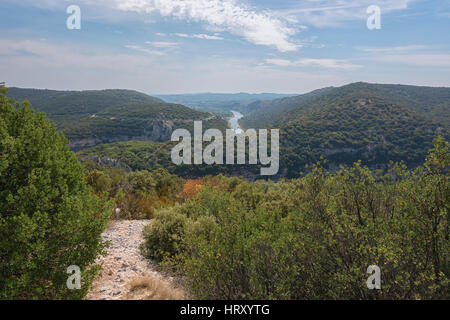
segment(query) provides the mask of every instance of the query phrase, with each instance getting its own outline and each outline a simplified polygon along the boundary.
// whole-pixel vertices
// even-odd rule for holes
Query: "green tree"
[[[20,104],[6,98],[3,90],[0,94],[0,299],[80,299],[85,296],[98,269],[93,264],[97,256],[104,252],[105,245],[101,240],[101,234],[110,216],[112,207],[109,202],[94,195],[91,188],[85,182],[83,171],[74,154],[69,151],[67,140],[43,114],[33,112],[28,102]],[[82,289],[78,290],[68,290],[66,284],[68,277],[67,268],[73,264],[81,268]]]

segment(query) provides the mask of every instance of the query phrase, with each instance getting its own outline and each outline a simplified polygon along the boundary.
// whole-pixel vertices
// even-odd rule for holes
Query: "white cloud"
[[[154,64],[154,56],[146,56],[118,53],[102,53],[92,54],[91,50],[84,51],[83,49],[76,46],[71,47],[42,40],[25,40],[19,41],[4,39],[0,39],[0,65],[4,67],[11,66],[15,68],[32,69],[39,67],[62,70],[76,67],[77,70],[84,69],[116,71],[139,71]],[[138,50],[139,46],[135,46],[129,45],[128,49]]]
[[[223,30],[244,38],[253,44],[271,46],[282,52],[295,51],[300,47],[290,39],[302,28],[292,28],[287,25],[288,19],[274,15],[276,14],[267,10],[257,10],[246,4],[247,0],[78,0],[79,5],[85,5],[95,9],[95,18],[101,16],[101,11],[113,9],[124,12],[151,13],[159,14],[164,17],[172,17],[178,19],[203,23],[206,30]],[[22,0],[25,4],[40,7],[55,9],[60,9],[67,5],[69,1],[53,0]],[[90,14],[86,11],[85,16]]]
[[[439,67],[450,68],[450,54],[440,54],[430,53],[428,54],[395,54],[379,56],[374,56],[371,60],[382,62],[392,63],[399,64],[422,67]]]
[[[417,0],[342,0],[338,1],[330,0],[310,0],[308,1],[298,1],[296,7],[285,10],[279,11],[279,16],[287,17],[291,19],[296,19],[304,24],[310,24],[319,27],[339,26],[343,21],[360,20],[367,19],[368,16],[365,10],[371,5],[376,5],[380,7],[382,14],[384,14],[407,9],[409,4]]]
[[[268,12],[257,12],[251,8],[242,4],[238,4],[236,0],[115,0],[118,9],[125,11],[132,11],[140,13],[158,13],[163,16],[170,16],[185,20],[189,20],[206,23],[208,25],[222,28],[233,34],[244,37],[249,42],[260,45],[273,46],[282,52],[295,51],[299,47],[290,40],[290,36],[296,33],[294,29],[287,26],[282,19],[275,17]]]
[[[429,51],[434,47],[423,45],[410,45],[408,46],[385,47],[373,48],[368,47],[362,48],[357,48],[360,50],[368,53],[367,59],[373,61],[402,65],[406,65],[420,67],[443,67],[445,68],[450,67],[450,54],[446,54]]]
[[[209,40],[223,40],[225,39],[221,37],[216,35],[199,34],[195,34],[189,35],[191,34],[178,33],[176,33],[172,35],[183,38],[193,38]]]
[[[182,33],[174,33],[176,34],[172,34],[178,37],[185,38],[190,38],[190,35]]]
[[[356,69],[361,67],[361,66],[353,64],[345,60],[331,59],[323,59],[305,58],[293,61],[289,60],[273,58],[271,59],[265,59],[266,63],[273,65],[284,67],[296,67],[309,66],[325,68],[330,69]]]
[[[273,65],[285,67],[289,66],[293,66],[295,64],[292,61],[283,59],[272,58],[270,59],[265,59],[266,63]]]
[[[124,47],[128,49],[134,50],[145,53],[152,55],[155,55],[160,56],[164,55],[164,53],[159,51],[154,50],[141,47],[142,46],[134,45],[125,45]]]
[[[359,47],[358,49],[365,52],[374,53],[386,53],[405,52],[414,51],[427,49],[431,47],[428,46],[420,45],[410,45],[408,46],[385,47]]]
[[[178,46],[178,43],[173,42],[155,41],[148,41],[144,44],[150,45],[156,48],[172,48]]]
[[[223,40],[224,38],[217,36],[213,35],[201,34],[196,34],[192,36],[195,38],[209,40]]]
[[[312,0],[296,1],[290,9],[274,11],[256,9],[246,4],[249,0],[78,0],[78,2],[95,8],[113,9],[124,12],[136,12],[142,14],[158,14],[162,16],[203,23],[205,30],[209,31],[216,30],[220,32],[228,32],[241,37],[254,44],[274,47],[281,52],[296,51],[302,46],[291,37],[305,29],[305,25],[312,25],[318,27],[338,26],[346,21],[367,19],[366,9],[370,5],[379,5],[383,15],[389,13],[408,9],[409,5],[417,0]],[[22,0],[33,5],[52,8],[68,4],[59,0]]]
[[[221,32],[227,31],[243,37],[252,43],[274,47],[283,52],[296,50],[301,46],[290,38],[307,27],[303,25],[312,25],[318,27],[337,26],[346,21],[367,19],[366,8],[371,5],[377,5],[381,8],[382,14],[408,9],[409,5],[420,0],[314,0],[292,1],[293,5],[289,9],[272,11],[253,8],[245,4],[249,0],[78,0],[78,3],[91,6],[90,11],[86,11],[85,16],[89,15],[91,11],[95,11],[94,16],[98,18],[102,11],[107,11],[109,15],[113,15],[111,9],[127,12],[150,13],[156,13],[166,17],[174,17],[179,19],[204,23],[205,30],[211,31],[215,30]],[[55,0],[20,0],[24,4],[53,9],[60,9],[67,5],[69,1]],[[449,18],[449,11],[444,11],[438,15]],[[1,0],[15,2],[18,0]]]
[[[68,43],[33,40],[24,41],[0,39],[0,73],[9,86],[58,89],[63,90],[76,90],[117,88],[138,90],[144,92],[172,93],[213,92],[305,92],[321,87],[348,83],[349,79],[343,79],[341,73],[333,74],[328,71],[318,71],[314,73],[285,69],[266,69],[259,67],[254,59],[229,59],[222,56],[194,57],[187,63],[183,61],[172,61],[166,56],[157,60],[151,55],[134,54],[134,50],[125,54],[106,49],[93,52],[91,48],[84,48]],[[163,63],[160,59],[169,59]]]

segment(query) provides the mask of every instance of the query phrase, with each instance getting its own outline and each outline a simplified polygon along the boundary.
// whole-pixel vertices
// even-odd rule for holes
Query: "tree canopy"
[[[34,112],[28,102],[20,104],[6,97],[4,89],[0,94],[0,299],[60,299],[84,297],[97,270],[92,264],[104,248],[101,238],[101,233],[112,212],[111,203],[94,195],[85,181],[83,170],[76,157],[68,148],[68,141],[43,114]],[[67,290],[66,282],[68,277],[67,268],[74,265],[82,270],[82,288],[78,290]]]

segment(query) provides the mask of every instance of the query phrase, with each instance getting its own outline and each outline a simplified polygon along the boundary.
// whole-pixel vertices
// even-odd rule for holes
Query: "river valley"
[[[233,114],[233,116],[229,121],[230,124],[232,129],[238,134],[243,133],[243,131],[240,127],[239,124],[239,120],[244,117],[243,116],[240,112],[231,110],[231,111]]]

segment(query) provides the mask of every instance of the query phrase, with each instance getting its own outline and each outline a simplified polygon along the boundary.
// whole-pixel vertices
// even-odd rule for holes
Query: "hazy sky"
[[[9,86],[61,89],[88,89],[121,88],[133,89],[148,93],[253,92],[302,93],[326,86],[335,86],[357,81],[442,86],[450,86],[450,0],[296,0],[70,0],[0,0],[0,81],[6,81]],[[70,30],[66,27],[67,7],[73,4],[81,7],[81,30]],[[368,30],[366,22],[370,15],[366,11],[371,4],[381,8],[381,30]]]

